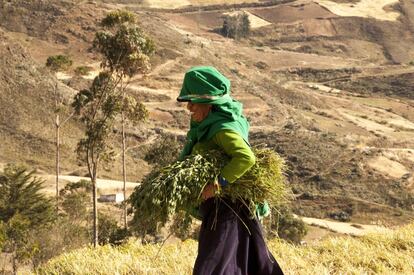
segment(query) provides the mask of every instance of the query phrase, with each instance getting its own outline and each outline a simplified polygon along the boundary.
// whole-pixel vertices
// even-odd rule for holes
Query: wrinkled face
[[[187,102],[187,108],[191,113],[191,119],[196,122],[200,122],[204,120],[208,115],[212,107],[212,105],[208,104],[203,104]]]

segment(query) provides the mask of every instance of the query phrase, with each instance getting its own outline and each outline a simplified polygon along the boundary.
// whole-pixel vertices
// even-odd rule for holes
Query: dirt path
[[[178,61],[179,60],[168,60],[168,61],[156,67],[148,74],[149,76],[158,75],[160,71],[173,67]]]
[[[323,84],[327,84],[333,82],[345,80],[355,80],[363,78],[374,77],[379,77],[396,76],[410,73],[414,73],[414,67],[412,66],[409,67],[405,66],[399,66],[395,68],[392,67],[390,68],[377,67],[379,68],[370,68],[364,69],[364,71],[360,73],[353,74],[349,76],[339,77],[340,78],[335,78],[325,81],[318,82],[318,83]]]
[[[350,235],[353,236],[362,236],[369,233],[378,232],[385,232],[389,230],[389,229],[375,225],[368,225],[353,223],[338,222],[321,219],[304,217],[300,217],[306,224],[323,228],[337,233]]]
[[[112,180],[104,179],[97,179],[97,186],[99,194],[105,193],[120,192],[123,188],[123,181]],[[38,177],[45,179],[45,187],[44,189],[46,193],[55,195],[55,175],[38,175]],[[81,180],[85,180],[90,181],[89,177],[83,177],[64,175],[59,176],[59,181],[62,187],[66,184],[70,182],[77,182]],[[135,182],[126,182],[126,186],[127,190],[132,190],[141,183]]]

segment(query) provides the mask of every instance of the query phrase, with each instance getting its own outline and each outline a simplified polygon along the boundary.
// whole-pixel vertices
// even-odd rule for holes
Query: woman
[[[185,74],[182,89],[177,100],[181,102],[188,102],[187,107],[191,114],[190,130],[187,135],[187,142],[180,156],[182,158],[190,154],[201,154],[213,149],[223,150],[230,157],[230,161],[223,168],[216,182],[207,185],[202,192],[202,197],[204,201],[200,206],[199,213],[202,218],[202,223],[200,231],[198,253],[193,272],[194,275],[200,275],[221,274],[225,275],[248,274],[266,275],[283,273],[276,261],[268,250],[263,238],[260,225],[256,219],[252,219],[248,209],[240,202],[232,202],[226,199],[218,199],[214,197],[216,191],[233,183],[240,177],[255,163],[255,158],[249,146],[248,137],[249,124],[242,113],[242,104],[230,97],[230,81],[213,67],[194,67]]]

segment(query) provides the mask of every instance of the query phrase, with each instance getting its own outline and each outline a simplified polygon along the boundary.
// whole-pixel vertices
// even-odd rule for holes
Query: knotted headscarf
[[[230,81],[217,70],[213,67],[205,66],[191,68],[185,75],[181,91],[177,101],[184,102],[188,102],[213,105],[212,110],[204,120],[200,122],[190,121],[190,129],[187,134],[187,141],[180,155],[180,160],[190,154],[195,143],[211,139],[218,131],[225,129],[231,130],[237,133],[249,144],[248,139],[249,123],[242,113],[242,104],[230,97]]]

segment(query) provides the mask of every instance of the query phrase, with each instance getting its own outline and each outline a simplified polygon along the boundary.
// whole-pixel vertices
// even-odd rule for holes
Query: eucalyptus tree
[[[149,55],[153,53],[155,49],[154,43],[143,31],[138,25],[135,15],[126,11],[115,11],[108,14],[101,22],[103,30],[96,33],[94,47],[102,56],[101,67],[102,71],[94,80],[90,88],[79,92],[75,97],[73,105],[85,127],[85,136],[78,144],[77,151],[79,159],[87,164],[89,176],[92,182],[93,206],[93,242],[96,247],[98,243],[98,222],[97,199],[97,188],[96,181],[100,163],[113,161],[116,152],[111,143],[114,133],[114,129],[119,117],[122,123],[124,196],[126,188],[125,143],[125,125],[126,121],[137,123],[147,118],[147,112],[143,104],[137,101],[131,96],[127,94],[126,90],[132,76],[148,71],[150,67]],[[124,222],[126,227],[126,204],[124,210]]]

